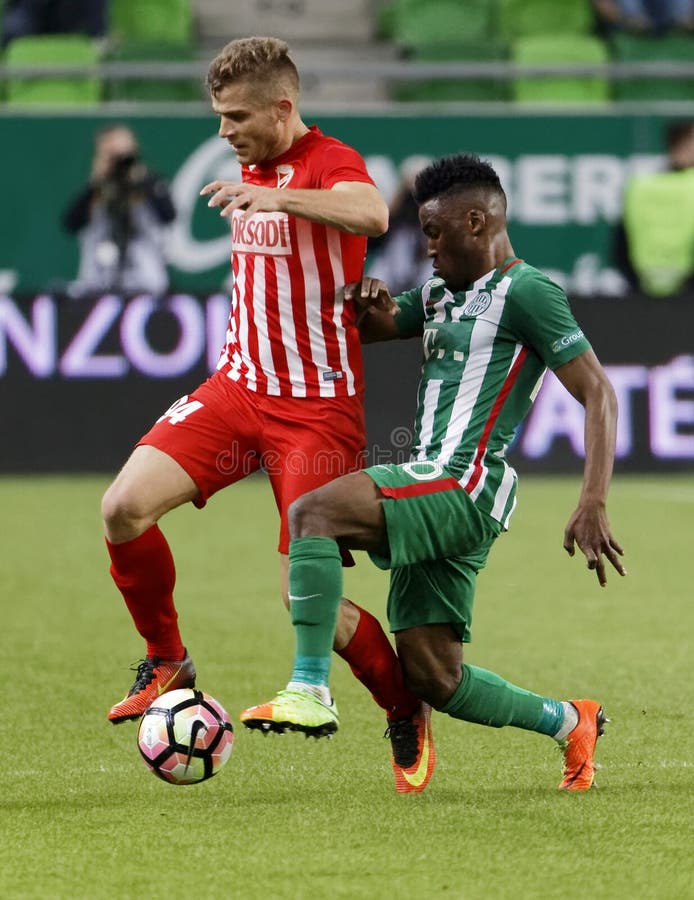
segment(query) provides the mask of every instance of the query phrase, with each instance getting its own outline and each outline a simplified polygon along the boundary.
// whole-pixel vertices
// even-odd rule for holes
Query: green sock
[[[327,686],[339,606],[342,595],[342,561],[338,545],[333,539],[322,537],[306,537],[292,540],[289,549],[289,593],[291,621],[295,628],[296,651],[291,681]]]
[[[502,727],[508,725],[553,736],[559,731],[564,719],[564,708],[561,702],[540,696],[513,685],[494,673],[477,667],[464,665],[462,680],[453,695],[440,711],[458,719],[493,727]]]

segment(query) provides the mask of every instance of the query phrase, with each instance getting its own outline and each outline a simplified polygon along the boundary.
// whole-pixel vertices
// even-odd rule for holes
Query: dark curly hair
[[[420,172],[415,179],[413,194],[418,205],[440,195],[448,195],[471,189],[480,189],[493,192],[502,196],[505,204],[505,195],[498,176],[490,164],[481,160],[474,154],[459,154],[436,160]]]

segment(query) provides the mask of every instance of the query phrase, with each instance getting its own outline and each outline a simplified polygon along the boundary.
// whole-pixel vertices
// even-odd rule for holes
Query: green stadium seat
[[[603,41],[587,35],[553,35],[531,36],[519,38],[513,43],[511,50],[511,61],[520,65],[545,64],[607,64],[609,51]],[[610,98],[610,84],[605,76],[562,76],[548,75],[540,78],[514,77],[512,85],[513,98],[518,102],[593,103],[607,102]]]
[[[6,50],[5,61],[7,69],[6,98],[8,104],[15,105],[36,104],[93,106],[101,101],[101,81],[96,67],[100,60],[100,50],[93,40],[84,35],[61,34],[19,37],[11,41]],[[33,78],[11,74],[13,66],[32,66],[46,67],[74,65],[95,67],[94,75],[59,75],[48,78]]]
[[[505,48],[493,39],[492,4],[487,0],[466,0],[465,4],[454,0],[396,0],[393,22],[393,38],[397,44],[408,52],[409,58],[415,61],[412,71],[416,72],[416,61],[429,62],[477,62],[505,58]],[[503,82],[483,79],[465,78],[453,80],[430,79],[399,83],[393,86],[390,94],[399,101],[424,101],[429,102],[505,100],[509,93]]]
[[[111,0],[109,16],[109,36],[115,43],[133,41],[189,45],[193,40],[193,24],[190,0]]]
[[[380,0],[376,8],[375,16],[376,28],[376,36],[379,41],[390,41],[394,40],[395,22],[397,7],[395,0]]]
[[[471,77],[451,80],[429,79],[397,83],[391,91],[392,98],[404,102],[433,102],[466,101],[473,102],[506,101],[510,99],[510,88],[506,79],[494,80]],[[413,55],[415,60],[431,62],[484,62],[506,59],[505,48],[497,44],[489,43],[472,45],[457,43],[453,45],[419,46]],[[416,73],[416,62],[412,68]]]
[[[488,0],[468,0],[464,3],[453,0],[398,0],[393,18],[393,37],[396,43],[405,49],[411,49],[458,43],[469,44],[486,41],[492,35],[491,5]]]
[[[105,99],[112,101],[127,101],[174,102],[199,101],[205,97],[202,78],[187,77],[171,79],[155,78],[143,78],[129,79],[114,77],[108,77],[105,82]],[[113,48],[106,59],[110,62],[180,62],[193,61],[196,57],[194,48],[188,45],[142,42],[129,42]]]
[[[666,62],[679,61],[692,62],[694,58],[694,40],[691,36],[681,35],[667,35],[660,37],[637,36],[624,33],[614,35],[612,39],[613,57],[617,62]],[[613,94],[616,99],[624,101],[660,100],[665,101],[694,100],[694,78],[684,78],[680,76],[665,79],[652,77],[647,74],[627,79],[615,79],[613,83]]]
[[[594,27],[594,14],[591,0],[497,0],[497,27],[500,38],[510,42],[521,37],[539,35],[557,35],[566,34],[589,35]]]

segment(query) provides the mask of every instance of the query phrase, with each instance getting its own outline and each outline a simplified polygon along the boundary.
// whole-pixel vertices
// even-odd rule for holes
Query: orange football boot
[[[166,692],[182,688],[191,688],[195,687],[196,671],[192,660],[186,651],[185,657],[178,661],[162,660],[157,657],[145,658],[134,670],[137,674],[136,680],[123,700],[111,707],[107,715],[108,719],[115,724],[128,720],[139,719],[150,705],[161,695]]]
[[[578,713],[578,723],[560,745],[564,755],[564,778],[558,786],[560,790],[577,791],[587,790],[593,785],[595,769],[593,756],[598,737],[603,734],[604,726],[609,720],[598,702],[586,699],[570,701]]]
[[[391,762],[395,778],[395,788],[398,793],[406,793],[421,792],[427,786],[435,768],[436,756],[431,727],[431,707],[423,701],[417,710],[410,718],[391,721],[384,735],[390,739],[392,750]]]

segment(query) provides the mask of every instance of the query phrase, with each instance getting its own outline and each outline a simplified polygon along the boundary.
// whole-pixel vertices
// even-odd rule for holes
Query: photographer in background
[[[667,166],[661,171],[633,175],[625,187],[623,217],[615,229],[612,252],[614,262],[625,278],[631,289],[654,298],[694,296],[694,119],[672,120],[667,126],[664,134],[667,151]]]
[[[63,225],[69,232],[78,234],[80,242],[80,263],[77,279],[69,285],[68,294],[74,298],[106,291],[128,294],[143,292],[154,294],[164,293],[169,285],[163,249],[163,227],[175,219],[175,211],[167,185],[142,163],[136,137],[130,128],[122,124],[113,124],[102,129],[95,135],[95,151],[89,183],[72,202],[63,217]]]

